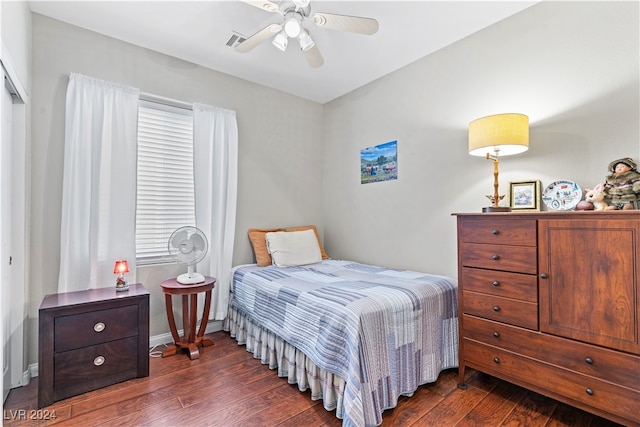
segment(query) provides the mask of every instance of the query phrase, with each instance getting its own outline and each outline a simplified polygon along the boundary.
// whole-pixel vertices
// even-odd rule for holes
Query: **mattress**
[[[325,408],[336,409],[336,415],[343,419],[343,426],[373,426],[382,423],[382,411],[396,406],[399,396],[412,394],[420,385],[436,381],[441,370],[457,367],[457,281],[449,277],[406,270],[390,269],[351,261],[331,259],[304,266],[281,268],[273,266],[261,267],[250,265],[236,268],[233,276],[229,312],[225,327],[252,351],[265,362],[279,369],[280,375],[289,377],[289,382],[297,382],[300,389],[312,388],[312,398],[326,399]],[[305,366],[297,367],[296,359]]]

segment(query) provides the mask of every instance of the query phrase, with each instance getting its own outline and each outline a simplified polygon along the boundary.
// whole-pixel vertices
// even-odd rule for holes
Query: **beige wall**
[[[3,54],[6,53],[10,54],[11,63],[20,79],[20,83],[28,90],[31,84],[31,13],[27,1],[0,1],[0,26],[1,30],[0,37],[2,41]]]
[[[456,241],[454,212],[480,212],[481,208],[490,204],[484,195],[493,194],[492,162],[467,154],[467,130],[469,121],[488,115],[507,112],[525,113],[530,116],[530,150],[520,155],[503,158],[500,164],[500,194],[508,194],[508,181],[540,179],[543,186],[559,179],[573,180],[583,187],[591,188],[605,179],[608,162],[623,156],[638,158],[640,154],[639,103],[639,2],[554,2],[540,3],[325,105],[323,202],[325,213],[325,248],[332,257],[355,259],[372,263],[456,276]],[[398,139],[398,180],[364,185],[359,183],[359,153],[360,149]]]
[[[141,91],[188,102],[199,102],[236,111],[239,130],[239,171],[237,217],[234,264],[252,262],[253,256],[246,233],[248,228],[315,223],[322,233],[322,139],[322,106],[299,98],[91,32],[34,13],[33,18],[33,92],[32,219],[31,260],[29,354],[30,363],[37,362],[37,310],[44,295],[57,291],[63,159],[65,96],[69,73],[74,72],[140,88]],[[137,277],[151,292],[151,336],[167,333],[168,328],[160,282],[177,274],[174,266],[140,268]]]

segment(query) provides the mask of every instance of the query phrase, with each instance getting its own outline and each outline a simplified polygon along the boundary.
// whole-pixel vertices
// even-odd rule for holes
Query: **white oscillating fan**
[[[170,254],[177,262],[187,265],[188,272],[177,276],[177,281],[182,284],[191,284],[202,283],[205,279],[203,275],[195,272],[195,265],[205,257],[208,249],[208,242],[203,232],[197,228],[192,226],[185,226],[177,229],[171,234],[168,243],[168,249]]]

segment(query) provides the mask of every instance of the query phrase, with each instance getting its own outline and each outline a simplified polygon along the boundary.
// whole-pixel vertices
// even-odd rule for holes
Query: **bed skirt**
[[[318,367],[302,352],[268,330],[255,323],[249,318],[230,306],[228,315],[223,323],[223,330],[230,332],[231,337],[235,338],[239,345],[245,345],[247,351],[253,353],[254,358],[260,359],[262,364],[268,365],[270,369],[277,370],[278,376],[287,378],[289,384],[297,384],[299,391],[310,390],[312,400],[322,399],[324,408],[328,411],[336,410],[336,417],[343,419],[343,400],[345,381],[340,377]]]

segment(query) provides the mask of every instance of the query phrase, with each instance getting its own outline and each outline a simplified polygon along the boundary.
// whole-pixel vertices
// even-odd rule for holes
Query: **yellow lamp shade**
[[[529,140],[529,121],[528,116],[522,114],[512,113],[501,114],[484,117],[473,121],[469,124],[469,155],[485,157],[488,153],[490,154],[511,155],[521,153],[528,150]]]

